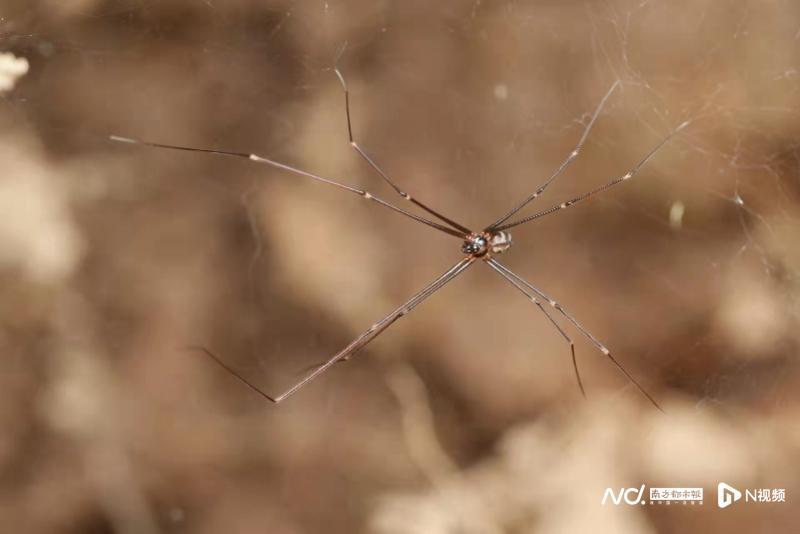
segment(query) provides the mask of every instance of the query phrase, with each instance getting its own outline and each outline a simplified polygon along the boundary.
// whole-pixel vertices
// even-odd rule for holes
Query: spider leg
[[[564,330],[543,306],[536,296],[513,278],[502,271],[498,270],[498,272],[536,305],[544,314],[551,323],[570,346],[572,362],[578,386],[583,397],[586,398],[586,393],[580,375],[577,364],[574,343]]]
[[[577,196],[560,204],[521,219],[492,228],[495,231],[502,231],[570,207],[599,193],[630,179],[634,177],[643,166],[669,141],[678,133],[691,123],[686,120],[671,132],[655,146],[630,170],[625,174],[605,184],[590,191]]]
[[[663,412],[662,408],[648,392],[644,388],[616,359],[607,348],[593,335],[587,330],[570,314],[556,301],[528,282],[512,271],[493,259],[488,259],[488,264],[532,300],[534,297],[523,290],[521,286],[545,300],[564,317],[570,322],[593,344],[614,364],[617,368],[658,410]]]
[[[359,189],[276,161],[254,154],[213,149],[198,148],[152,142],[113,135],[108,138],[116,142],[146,146],[163,149],[214,154],[245,159],[261,164],[267,165],[309,178],[357,195],[364,199],[369,200],[419,222],[427,225],[447,234],[460,238],[464,238],[464,233],[409,212],[373,195],[368,191]]]
[[[566,169],[578,156],[583,147],[590,132],[611,94],[621,85],[618,79],[606,93],[596,108],[579,141],[567,157],[550,177],[536,190],[516,206],[503,216],[486,228],[485,231],[491,231],[499,229],[498,227],[542,194]]]
[[[192,349],[202,351],[224,369],[261,396],[274,403],[279,403],[298,391],[338,362],[345,360],[372,341],[398,319],[407,314],[430,296],[467,269],[475,261],[475,257],[467,257],[461,260],[399,307],[374,324],[328,360],[316,368],[299,381],[277,396],[271,396],[246,379],[206,348],[200,347],[192,347]]]
[[[362,148],[354,139],[351,116],[350,105],[350,93],[345,79],[338,67],[334,67],[334,71],[343,89],[345,100],[345,108],[349,141],[351,146],[369,165],[374,170],[404,199],[414,204],[430,214],[466,235],[472,233],[468,228],[443,215],[419,201],[400,188],[382,169]]]

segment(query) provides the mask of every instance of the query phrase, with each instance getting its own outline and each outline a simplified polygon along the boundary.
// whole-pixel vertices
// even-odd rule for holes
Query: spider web
[[[790,0],[665,2],[464,2],[442,3],[83,0],[68,2],[5,1],[0,12],[0,54],[0,88],[4,175],[0,180],[0,275],[10,294],[2,307],[3,385],[9,395],[2,469],[14,467],[15,491],[0,495],[3,520],[30,532],[95,527],[116,531],[258,529],[270,523],[276,531],[382,532],[653,531],[700,523],[734,531],[781,529],[792,504],[747,508],[735,524],[712,505],[716,481],[800,490],[793,471],[799,448],[796,438],[798,315],[798,125],[800,121],[800,11]],[[358,354],[276,411],[208,362],[179,350],[187,344],[208,346],[268,393],[280,392],[457,261],[460,242],[337,190],[246,162],[111,144],[109,134],[176,144],[253,152],[359,187],[400,206],[403,202],[347,145],[343,94],[330,67],[345,42],[339,65],[351,90],[354,136],[406,191],[471,228],[481,228],[537,188],[574,148],[603,95],[619,80],[576,162],[521,216],[548,208],[622,175],[684,120],[691,122],[630,181],[573,207],[511,230],[515,246],[498,260],[561,302],[666,408],[666,420],[645,405],[635,390],[569,322],[557,317],[573,340],[590,401],[581,401],[566,344],[541,313],[491,270],[477,264]],[[706,487],[708,503],[697,513],[598,508],[604,487],[649,485]]]

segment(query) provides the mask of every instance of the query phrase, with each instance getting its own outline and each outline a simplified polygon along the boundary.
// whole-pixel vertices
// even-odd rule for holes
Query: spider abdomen
[[[491,234],[489,241],[490,250],[491,254],[501,254],[509,249],[512,244],[512,237],[510,233],[503,231],[499,231]]]

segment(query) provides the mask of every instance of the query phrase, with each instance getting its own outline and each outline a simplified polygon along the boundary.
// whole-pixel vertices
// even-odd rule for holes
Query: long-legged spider
[[[246,159],[306,177],[356,195],[439,231],[460,239],[463,258],[393,311],[375,323],[332,357],[312,370],[302,379],[277,396],[269,395],[246,379],[207,349],[200,347],[208,356],[258,394],[276,404],[288,398],[337,363],[345,360],[372,341],[397,320],[410,312],[429,297],[480,260],[491,268],[529,299],[543,313],[569,345],[574,369],[579,388],[585,398],[585,392],[577,365],[573,341],[546,308],[545,304],[568,321],[617,367],[619,371],[657,408],[662,410],[655,400],[612,355],[608,348],[586,329],[555,300],[500,263],[495,257],[507,251],[512,246],[512,238],[507,230],[570,207],[597,194],[632,178],[671,138],[688,125],[688,121],[682,123],[657,144],[637,163],[623,175],[589,191],[541,211],[509,222],[517,213],[542,194],[578,156],[591,130],[607,101],[621,83],[615,82],[596,107],[577,144],[557,169],[534,191],[510,210],[480,231],[474,231],[435,210],[400,188],[363,149],[354,139],[350,109],[350,95],[346,81],[338,68],[333,68],[344,92],[348,136],[350,145],[359,155],[400,197],[426,212],[427,216],[418,215],[382,199],[367,191],[254,154],[165,144],[117,136],[110,136],[112,141],[175,150],[209,153]]]

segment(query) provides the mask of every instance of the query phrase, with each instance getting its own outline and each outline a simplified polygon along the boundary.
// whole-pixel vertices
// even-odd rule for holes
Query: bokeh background
[[[800,516],[800,374],[798,366],[800,270],[800,4],[792,0],[453,2],[206,0],[1,0],[0,49],[18,60],[3,63],[4,89],[0,103],[0,531],[35,533],[267,532],[271,533],[792,532]],[[257,153],[399,200],[347,145],[343,95],[330,67],[344,42],[340,65],[351,87],[355,136],[385,170],[414,195],[473,228],[486,224],[540,184],[574,147],[597,104],[616,79],[623,85],[610,99],[577,162],[528,212],[553,205],[624,173],[683,120],[693,121],[631,181],[574,208],[517,228],[505,264],[561,301],[665,407],[660,414],[575,329],[571,329],[589,399],[582,400],[571,367],[568,346],[537,309],[485,265],[474,266],[359,353],[280,406],[269,404],[187,345],[206,345],[261,388],[278,393],[459,259],[458,241],[340,191],[251,162],[110,143],[108,134]],[[703,505],[602,506],[603,491],[639,485],[704,487]],[[715,505],[720,480],[741,488],[785,488],[787,502]]]

